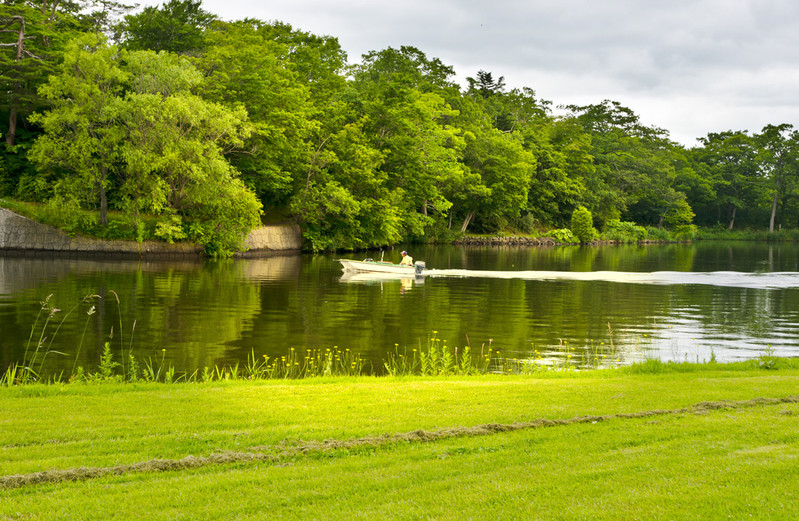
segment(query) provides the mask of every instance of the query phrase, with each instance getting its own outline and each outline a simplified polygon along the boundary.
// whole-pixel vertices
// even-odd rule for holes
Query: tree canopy
[[[446,240],[466,232],[539,231],[570,226],[575,212],[601,231],[620,222],[685,230],[696,224],[729,228],[753,226],[772,229],[799,225],[799,132],[786,122],[768,125],[760,131],[728,130],[707,134],[690,150],[670,140],[666,130],[643,123],[632,109],[615,100],[565,107],[565,114],[555,115],[550,101],[539,99],[531,87],[509,88],[506,77],[481,69],[459,86],[452,67],[412,46],[369,51],[352,65],[334,36],[310,34],[283,22],[255,20],[222,21],[204,9],[200,0],[173,0],[139,10],[111,0],[40,2],[16,0],[0,4],[0,121],[4,121],[0,194],[41,202],[56,200],[99,210],[103,224],[110,210],[122,211],[135,221],[143,214],[158,216],[165,240],[191,239],[222,253],[236,250],[247,232],[259,224],[261,212],[300,223],[310,250],[372,248],[410,240]]]

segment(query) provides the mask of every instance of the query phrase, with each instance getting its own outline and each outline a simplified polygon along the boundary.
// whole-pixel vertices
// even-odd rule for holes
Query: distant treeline
[[[98,226],[109,226],[108,212],[119,211],[137,227],[151,222],[155,235],[167,240],[191,239],[223,254],[233,250],[264,213],[300,222],[307,244],[314,250],[367,248],[412,240],[448,240],[465,232],[486,233],[509,230],[530,233],[569,226],[574,209],[587,208],[598,230],[618,221],[681,231],[696,226],[793,228],[799,225],[799,134],[788,124],[768,125],[759,132],[729,131],[708,134],[691,150],[670,140],[667,130],[644,125],[632,110],[611,99],[587,106],[568,106],[556,117],[549,101],[538,99],[532,89],[507,89],[503,77],[477,70],[464,87],[455,83],[453,68],[411,46],[372,51],[352,65],[335,37],[314,35],[281,23],[249,19],[227,23],[203,9],[200,1],[174,0],[136,12],[129,6],[105,0],[83,2],[10,0],[0,4],[0,80],[3,92],[0,119],[3,137],[0,196],[43,203],[53,211],[75,216],[80,208],[99,210]]]

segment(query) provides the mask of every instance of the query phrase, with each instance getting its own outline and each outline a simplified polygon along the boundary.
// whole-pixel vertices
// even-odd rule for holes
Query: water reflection
[[[245,278],[253,282],[262,281],[289,280],[296,280],[300,275],[302,265],[301,256],[295,255],[287,255],[262,258],[247,259],[232,261],[244,264],[243,274]]]
[[[118,355],[131,351],[140,361],[163,358],[183,372],[221,364],[246,363],[248,354],[281,356],[291,349],[337,347],[355,350],[379,370],[387,352],[396,347],[425,347],[433,330],[451,346],[470,345],[476,352],[490,343],[506,357],[555,361],[597,359],[620,364],[650,356],[675,360],[754,358],[770,347],[780,356],[799,356],[799,247],[794,244],[701,243],[693,245],[598,247],[512,248],[414,246],[415,257],[426,260],[430,276],[386,278],[384,274],[345,274],[333,255],[299,255],[217,261],[206,260],[148,261],[59,258],[0,258],[0,369],[22,358],[43,299],[52,293],[52,306],[61,309],[56,321],[74,309],[58,330],[44,333],[54,349],[68,354],[47,361],[54,369],[96,365],[104,343],[108,340]],[[86,295],[102,296],[84,304]],[[89,305],[96,305],[96,314],[88,315]]]

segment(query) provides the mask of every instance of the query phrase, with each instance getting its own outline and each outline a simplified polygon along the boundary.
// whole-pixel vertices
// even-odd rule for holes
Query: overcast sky
[[[409,44],[455,68],[458,82],[482,69],[504,77],[508,87],[530,87],[541,97],[558,105],[599,103],[605,99],[615,100],[634,110],[645,124],[666,128],[674,140],[692,147],[699,136],[726,130],[758,131],[766,124],[790,123],[799,127],[799,3],[795,0],[492,0],[203,0],[203,7],[228,21],[247,17],[287,22],[297,29],[337,37],[352,63],[359,63],[362,53]],[[141,0],[141,5],[160,5],[162,0]]]

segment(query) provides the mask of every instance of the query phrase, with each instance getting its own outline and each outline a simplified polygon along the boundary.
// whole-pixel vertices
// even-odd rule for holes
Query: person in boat
[[[401,254],[402,255],[402,259],[399,264],[405,266],[413,266],[413,258],[408,255],[407,251],[402,251]]]

